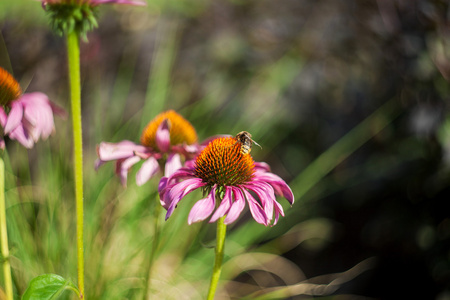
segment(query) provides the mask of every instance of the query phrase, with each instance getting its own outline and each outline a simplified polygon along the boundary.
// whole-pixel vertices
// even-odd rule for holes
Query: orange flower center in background
[[[196,160],[195,174],[211,187],[216,184],[220,186],[231,186],[241,184],[248,182],[252,179],[254,171],[254,162],[250,154],[242,154],[240,150],[241,144],[235,138],[229,137],[214,139],[206,147],[199,155]]]
[[[19,84],[9,72],[0,67],[0,105],[2,106],[6,106],[12,102],[12,101],[17,99],[21,96],[22,92],[22,91]]]
[[[148,123],[141,136],[141,143],[142,145],[150,147],[154,149],[158,149],[156,142],[156,132],[161,123],[166,119],[168,119],[169,123],[170,141],[171,145],[184,144],[190,145],[194,143],[198,140],[196,131],[192,125],[185,119],[180,115],[172,110],[171,110],[158,114],[154,119]]]

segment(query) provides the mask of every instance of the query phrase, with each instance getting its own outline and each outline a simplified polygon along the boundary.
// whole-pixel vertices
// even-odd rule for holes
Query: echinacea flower
[[[146,2],[142,0],[39,0],[46,11],[48,12],[52,27],[58,34],[68,34],[75,31],[81,36],[85,38],[87,32],[97,27],[98,26],[97,19],[97,6],[104,4],[120,4],[138,6],[145,6]]]
[[[98,159],[95,164],[96,170],[103,164],[108,161],[116,161],[116,174],[120,177],[122,185],[126,187],[127,175],[131,167],[140,161],[145,160],[136,175],[136,182],[138,186],[142,185],[163,168],[165,176],[169,176],[178,169],[182,167],[182,159],[187,160],[192,159],[201,150],[202,146],[197,143],[197,134],[193,126],[185,119],[173,110],[169,110],[158,115],[148,123],[141,136],[141,144],[136,144],[130,141],[126,140],[116,143],[112,143],[102,142],[97,148]]]
[[[255,163],[251,155],[241,153],[241,145],[234,137],[223,137],[215,139],[208,144],[198,156],[195,161],[180,169],[168,177],[163,177],[160,182],[159,189],[161,203],[163,207],[167,209],[166,220],[170,217],[182,198],[194,190],[202,187],[207,196],[203,199],[197,201],[190,211],[188,218],[189,224],[207,219],[211,215],[209,222],[214,222],[225,216],[224,224],[230,224],[238,218],[247,203],[255,221],[266,226],[276,224],[280,215],[284,216],[283,208],[276,200],[276,194],[285,197],[292,205],[294,201],[293,193],[285,181],[278,176],[270,172],[269,166],[264,163]]]
[[[55,130],[53,114],[64,116],[65,111],[49,101],[48,97],[44,94],[40,92],[28,93],[23,94],[19,84],[10,73],[0,67],[0,124],[3,129],[3,134],[8,136],[12,139],[17,141],[27,148],[32,148],[34,144],[39,138],[46,139]],[[4,149],[4,142],[3,137],[0,137],[0,148]]]

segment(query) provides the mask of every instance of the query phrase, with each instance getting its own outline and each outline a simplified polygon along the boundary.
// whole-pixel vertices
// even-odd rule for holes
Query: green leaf
[[[80,297],[80,293],[77,287],[69,280],[67,280],[60,276],[55,274],[43,274],[31,280],[31,281],[23,296],[22,295],[22,300],[52,300],[57,299],[66,289],[73,290]]]

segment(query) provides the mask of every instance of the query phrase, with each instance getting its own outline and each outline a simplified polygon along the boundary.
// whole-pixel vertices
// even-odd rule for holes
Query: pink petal
[[[190,168],[181,168],[176,171],[169,177],[168,178],[168,183],[172,183],[176,182],[181,179],[183,179],[192,178],[194,175],[194,169]]]
[[[274,188],[275,194],[285,197],[291,204],[291,206],[294,202],[294,196],[291,189],[290,188],[283,179],[282,179],[278,176],[272,173],[255,173],[255,177],[254,180],[257,181],[263,181],[269,183]]]
[[[209,222],[211,223],[216,221],[220,218],[227,214],[232,204],[232,188],[230,187],[226,187],[224,198],[222,200],[219,206],[211,218]]]
[[[196,164],[196,160],[194,159],[190,160],[185,161],[184,165],[185,165],[186,168],[195,169]]]
[[[7,121],[7,115],[4,110],[3,107],[0,106],[0,124],[3,128],[4,127]]]
[[[247,200],[247,202],[249,205],[250,211],[255,221],[266,226],[267,226],[269,222],[267,216],[266,216],[264,211],[260,205],[253,197],[249,192],[244,189],[243,191]]]
[[[34,142],[32,138],[25,129],[23,125],[21,124],[20,124],[8,134],[11,139],[16,140],[28,149],[32,148],[34,144]]]
[[[48,115],[47,109],[50,113],[53,122],[52,113],[48,98],[45,94],[37,92],[33,93],[27,93],[21,96],[21,98],[16,101],[21,102],[24,112],[24,117],[29,120],[29,122],[34,126],[43,121],[38,118],[42,117],[42,113]]]
[[[31,125],[26,127],[35,142],[37,142],[40,138],[45,139],[49,137],[54,130],[54,125],[53,114],[51,108],[48,104],[48,102],[41,101],[41,104],[37,103],[33,103],[23,104],[24,110],[24,119]]]
[[[11,132],[20,125],[21,122],[23,117],[23,107],[20,102],[14,101],[11,106],[11,110],[10,111],[4,128],[4,132],[5,134],[9,134]]]
[[[270,172],[270,167],[267,163],[263,162],[255,162],[254,165],[255,172],[256,171]]]
[[[272,218],[273,214],[273,202],[275,201],[275,197],[273,189],[270,185],[264,182],[253,182],[245,185],[246,188],[256,193],[260,199],[261,202],[264,209],[264,210],[269,222]]]
[[[284,212],[282,206],[276,201],[274,201],[275,207],[275,218],[273,224],[270,226],[275,226],[277,224],[279,217],[280,213],[284,218]]]
[[[235,199],[230,208],[224,221],[224,225],[225,223],[227,225],[232,223],[238,218],[245,206],[245,197],[242,192],[240,188],[238,188],[232,187]]]
[[[164,176],[169,177],[182,167],[181,159],[180,155],[175,153],[176,154],[170,154],[167,159],[165,166]]]
[[[158,191],[160,198],[160,202],[163,207],[167,210],[169,205],[165,202],[162,200],[165,199],[165,194],[167,190],[168,184],[168,178],[166,177],[162,177],[158,185]]]
[[[119,177],[120,177],[122,186],[126,187],[127,183],[127,176],[130,168],[135,164],[140,161],[140,157],[134,156],[129,158],[125,159],[118,160],[116,164],[116,172]]]
[[[164,119],[158,127],[156,133],[156,138],[155,136],[157,146],[160,152],[168,152],[170,148],[170,129],[169,131],[170,126],[169,122],[171,122],[167,119]]]
[[[97,153],[100,160],[105,161],[109,161],[126,158],[130,157],[135,156],[135,152],[148,152],[149,150],[148,148],[141,145],[139,145],[127,140],[125,140],[118,143],[113,143],[101,142],[99,146],[97,146]]]
[[[143,163],[139,171],[137,172],[136,177],[136,182],[138,186],[140,186],[147,182],[149,179],[159,171],[159,165],[157,161],[154,157],[150,157]]]
[[[215,207],[215,188],[213,188],[206,198],[198,201],[195,203],[190,212],[188,218],[188,224],[191,225],[192,223],[202,221],[209,217],[213,211]]]
[[[176,184],[165,192],[163,201],[166,205],[170,203],[169,207],[166,214],[166,220],[169,218],[179,201],[185,196],[189,193],[196,189],[205,185],[200,178],[190,178]]]

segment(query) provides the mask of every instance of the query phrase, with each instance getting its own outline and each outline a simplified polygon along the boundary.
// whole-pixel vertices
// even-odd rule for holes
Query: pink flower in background
[[[116,174],[120,177],[122,185],[126,186],[128,173],[131,167],[142,160],[145,160],[136,175],[136,182],[138,186],[142,185],[146,182],[159,171],[163,170],[165,175],[169,176],[177,170],[182,167],[182,161],[192,159],[203,147],[197,143],[197,135],[193,126],[185,119],[173,110],[169,110],[158,115],[147,125],[142,134],[141,139],[141,144],[136,144],[130,141],[126,140],[116,143],[101,142],[97,148],[98,159],[95,164],[96,169],[108,161],[116,161]]]
[[[255,221],[266,226],[277,223],[280,215],[284,216],[283,208],[276,200],[276,194],[285,197],[292,206],[294,199],[293,193],[285,181],[271,172],[267,164],[254,162],[250,154],[241,152],[241,144],[234,138],[228,137],[213,139],[198,156],[195,161],[180,169],[170,176],[161,178],[159,190],[162,207],[167,208],[166,220],[170,217],[181,199],[189,193],[199,188],[203,188],[206,198],[197,201],[190,211],[188,218],[188,224],[204,220],[211,216],[210,222],[214,222],[225,216],[224,224],[229,224],[235,221],[239,216],[247,203]]]
[[[19,84],[12,75],[2,68],[0,68],[0,124],[3,129],[3,134],[8,136],[12,139],[17,141],[27,148],[32,148],[34,144],[39,138],[46,139],[55,131],[53,115],[65,116],[65,111],[49,101],[48,97],[44,94],[39,92],[21,94],[22,92]],[[4,149],[4,141],[2,136],[0,142],[0,147]]]

